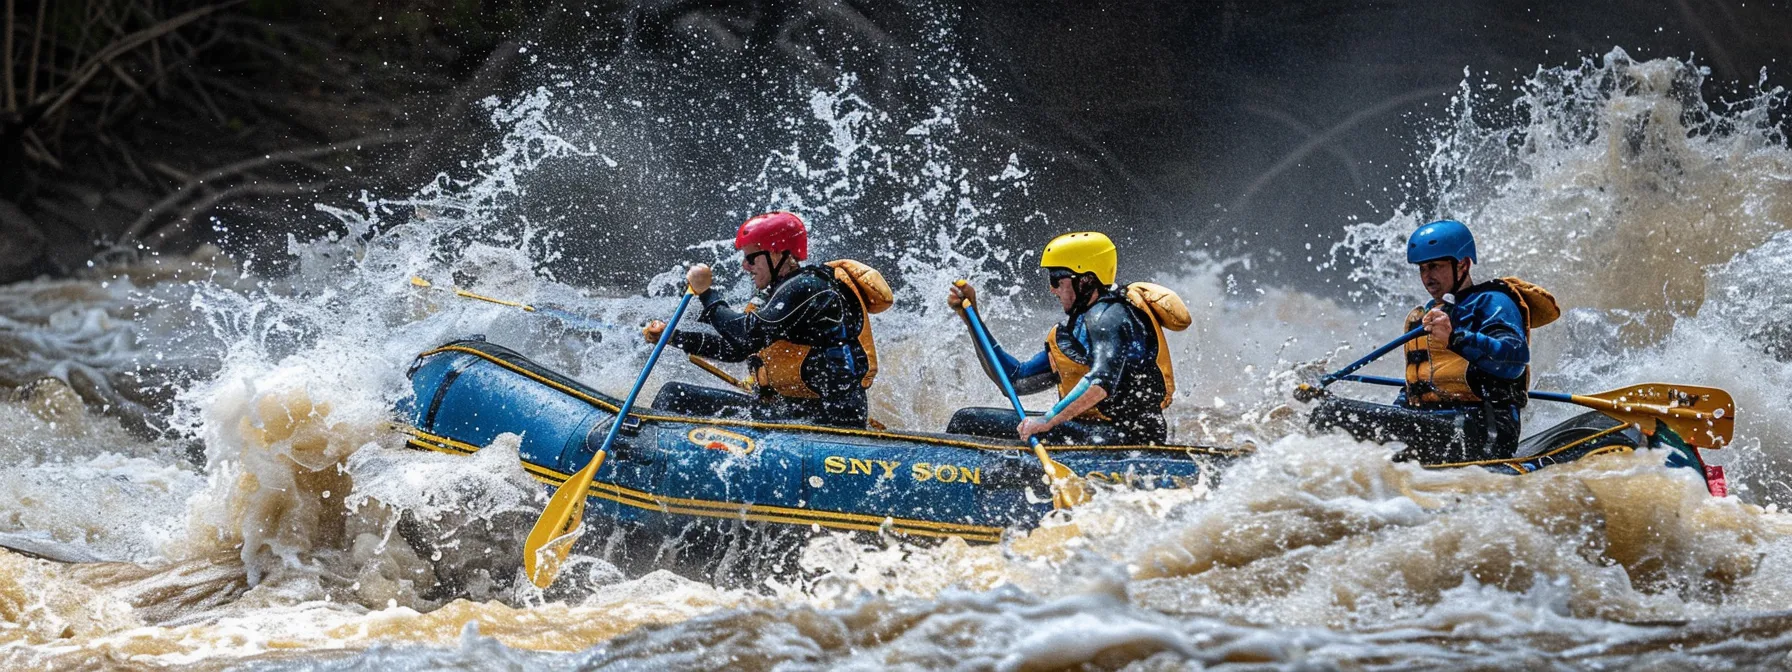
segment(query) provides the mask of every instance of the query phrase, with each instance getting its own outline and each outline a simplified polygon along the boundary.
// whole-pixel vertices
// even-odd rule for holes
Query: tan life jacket
[[[1529,369],[1515,381],[1502,381],[1473,372],[1469,361],[1448,348],[1448,343],[1433,343],[1427,334],[1404,345],[1406,360],[1405,378],[1408,403],[1421,406],[1482,402],[1484,398],[1470,381],[1471,373],[1482,378],[1480,388],[1496,397],[1492,401],[1523,406],[1527,400]],[[1527,344],[1534,328],[1544,326],[1559,318],[1560,310],[1553,296],[1543,288],[1514,277],[1505,277],[1479,284],[1470,290],[1470,294],[1482,291],[1501,291],[1515,300],[1523,317]],[[1410,312],[1406,319],[1408,331],[1418,327],[1429,308],[1421,304]]]
[[[859,382],[863,388],[870,388],[878,370],[878,361],[869,316],[889,309],[893,303],[893,292],[877,270],[856,260],[843,259],[827,262],[835,279],[847,287],[860,306],[863,319],[857,341],[867,356],[867,370]],[[785,341],[776,341],[757,352],[758,365],[751,372],[756,386],[783,396],[801,398],[819,398],[819,394],[809,387],[802,377],[802,365],[813,347]]]
[[[1151,283],[1140,282],[1128,285],[1124,294],[1127,302],[1145,314],[1155,336],[1157,348],[1156,364],[1164,380],[1165,392],[1160,408],[1167,408],[1173,401],[1175,389],[1173,365],[1163,330],[1182,331],[1192,323],[1192,318],[1185,304],[1173,290]],[[1047,336],[1046,345],[1052,369],[1058,376],[1058,391],[1061,399],[1067,396],[1089,371],[1089,366],[1073,359],[1058,346],[1058,326],[1054,326]],[[1078,418],[1111,421],[1109,417],[1092,406]]]

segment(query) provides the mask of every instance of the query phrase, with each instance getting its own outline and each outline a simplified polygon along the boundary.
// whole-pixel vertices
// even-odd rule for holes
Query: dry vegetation
[[[482,75],[489,60],[512,61],[515,44],[502,38],[518,27],[518,17],[540,13],[528,3],[458,2],[303,2],[166,0],[3,0],[0,97],[0,281],[74,270],[91,258],[186,248],[205,240],[194,224],[224,208],[238,221],[290,227],[310,216],[300,205],[322,193],[342,193],[415,178],[427,157],[410,152],[423,132],[452,126],[468,100],[490,93],[503,78]]]
[[[727,115],[776,117],[755,82],[787,74],[829,87],[842,72],[854,72],[879,110],[926,105],[926,41],[943,15],[995,95],[966,124],[1052,164],[1034,195],[1041,211],[1068,210],[1099,219],[1235,232],[1355,206],[1409,156],[1392,137],[1410,133],[1406,119],[1454,92],[1465,67],[1513,74],[1626,45],[1645,58],[1694,52],[1720,83],[1751,84],[1764,63],[1783,82],[1792,10],[1735,0],[1677,1],[1645,11],[1616,11],[1623,0],[1496,3],[1179,2],[1174,0],[1050,3],[826,0],[0,0],[0,283],[84,269],[90,260],[187,249],[218,238],[210,218],[229,220],[240,250],[330,225],[310,204],[367,189],[388,193],[416,187],[481,144],[474,101],[508,91],[531,71],[530,58],[582,66],[624,59],[637,80],[700,88]],[[692,193],[717,179],[705,173],[683,185],[655,173],[658,191],[630,184],[594,185],[582,197],[640,217],[660,212],[672,191],[680,213],[721,209]],[[685,157],[690,165],[721,163],[724,156]]]

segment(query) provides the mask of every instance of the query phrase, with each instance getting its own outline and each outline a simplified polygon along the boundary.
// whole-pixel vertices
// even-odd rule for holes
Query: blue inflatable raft
[[[639,407],[627,418],[611,454],[598,471],[589,492],[585,522],[600,530],[623,527],[664,539],[690,536],[694,522],[751,523],[792,528],[806,534],[822,529],[882,532],[917,537],[960,537],[969,542],[997,543],[1006,528],[1034,526],[1053,506],[1037,459],[1022,443],[948,434],[864,430],[684,416]],[[462,340],[422,353],[409,370],[414,395],[401,409],[413,448],[470,455],[502,433],[518,433],[525,470],[552,489],[588,462],[616,415],[618,400],[540,366],[513,351],[479,340]],[[1050,446],[1052,457],[1092,480],[1146,488],[1193,487],[1205,470],[1242,452],[1195,446]]]

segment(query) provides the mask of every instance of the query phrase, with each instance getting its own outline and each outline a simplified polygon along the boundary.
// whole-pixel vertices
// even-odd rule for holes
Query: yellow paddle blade
[[[1574,403],[1599,410],[1614,418],[1637,425],[1650,432],[1656,420],[1665,424],[1688,444],[1698,448],[1714,449],[1730,444],[1734,426],[1735,410],[1730,393],[1718,388],[1662,383],[1647,383],[1591,395],[1571,395]]]
[[[1064,465],[1050,458],[1043,446],[1035,443],[1033,449],[1037,457],[1041,462],[1051,485],[1055,508],[1070,508],[1089,502],[1092,498],[1081,478]]]
[[[425,288],[430,288],[433,286],[428,281],[418,276],[411,276],[409,282],[414,286]]]
[[[568,479],[555,491],[526,540],[523,555],[525,573],[538,588],[545,588],[552,584],[577,537],[590,487],[595,473],[605,460],[606,453],[599,450],[585,467]]]

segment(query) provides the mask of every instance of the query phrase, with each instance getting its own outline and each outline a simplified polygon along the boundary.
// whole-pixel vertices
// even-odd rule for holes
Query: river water
[[[1778,308],[1792,301],[1792,149],[1771,124],[1788,99],[1779,89],[1719,102],[1699,98],[1700,67],[1675,60],[1634,61],[1617,49],[1600,59],[1541,69],[1514,89],[1465,80],[1443,124],[1430,128],[1402,200],[1380,221],[1346,223],[1343,245],[1313,244],[1305,262],[1348,270],[1352,290],[1311,292],[1251,283],[1258,259],[1189,254],[1177,265],[1121,271],[1175,288],[1195,312],[1194,326],[1171,337],[1181,391],[1169,414],[1178,442],[1255,447],[1216,487],[1197,491],[1103,491],[1094,503],[998,546],[881,544],[818,532],[795,566],[756,586],[658,572],[632,578],[598,560],[578,560],[549,594],[516,585],[513,560],[489,557],[494,535],[530,523],[546,497],[517,467],[515,441],[502,439],[470,459],[406,451],[389,424],[415,353],[474,332],[613,394],[626,390],[647,352],[626,327],[596,332],[411,285],[408,278],[571,309],[622,326],[671,313],[681,259],[647,262],[648,286],[574,287],[555,278],[569,251],[560,221],[523,207],[567,171],[644,171],[643,139],[603,120],[633,106],[628,92],[557,84],[487,106],[497,138],[483,160],[414,193],[320,205],[341,227],[311,240],[292,238],[280,259],[158,258],[0,288],[1,405],[0,550],[0,665],[17,668],[527,669],[1092,668],[1365,669],[1696,669],[1792,665],[1792,573],[1791,404],[1792,325]],[[872,414],[895,428],[938,429],[958,406],[999,404],[940,295],[960,275],[984,286],[998,335],[1012,345],[1032,340],[1054,316],[1036,301],[1036,256],[1008,239],[1087,225],[1026,207],[1032,176],[1050,166],[962,128],[985,92],[971,75],[946,71],[930,117],[900,124],[865,102],[852,75],[817,91],[785,123],[792,143],[734,185],[742,215],[775,206],[809,214],[819,257],[860,256],[900,278],[896,311],[876,318],[883,366]],[[1535,387],[1584,393],[1654,380],[1726,387],[1738,406],[1735,443],[1706,457],[1730,470],[1732,496],[1714,500],[1691,473],[1661,467],[1662,453],[1602,457],[1518,478],[1391,463],[1391,449],[1306,433],[1290,388],[1389,339],[1421,289],[1400,257],[1400,238],[1437,212],[1461,217],[1477,230],[1484,268],[1554,289],[1567,315],[1534,335]],[[684,226],[685,260],[717,261],[737,294],[725,223]],[[698,369],[668,357],[649,381],[706,380]],[[1532,429],[1568,417],[1577,409],[1537,403],[1526,414]],[[649,234],[621,217],[598,224],[617,242]]]

